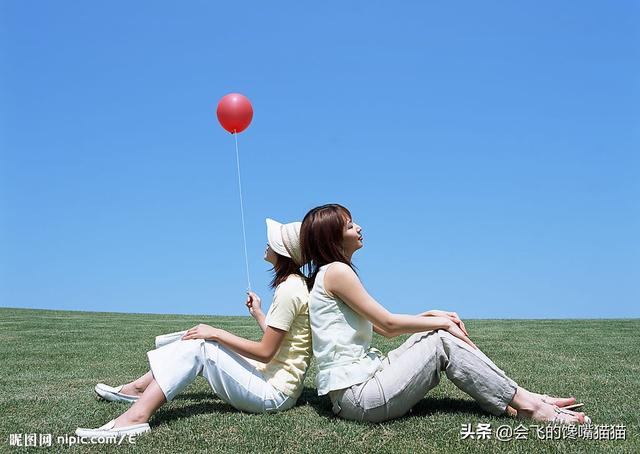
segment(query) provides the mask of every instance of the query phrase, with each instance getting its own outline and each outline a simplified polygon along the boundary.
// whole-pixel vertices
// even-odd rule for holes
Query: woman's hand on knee
[[[200,324],[188,330],[182,338],[182,340],[198,339],[213,340],[217,340],[221,331],[223,331],[219,329],[205,324]]]
[[[450,320],[449,325],[446,330],[447,331],[454,336],[460,339],[475,349],[479,349],[462,330],[456,323]]]
[[[433,316],[449,318],[453,322],[462,330],[464,334],[468,337],[469,335],[464,324],[456,312],[447,311],[439,310],[430,310],[419,315],[424,316]]]

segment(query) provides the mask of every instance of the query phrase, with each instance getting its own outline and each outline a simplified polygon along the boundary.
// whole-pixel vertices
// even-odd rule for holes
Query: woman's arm
[[[348,265],[338,262],[328,268],[325,276],[324,285],[327,292],[336,296],[346,303],[352,309],[370,321],[383,332],[392,335],[442,329],[446,330],[475,348],[477,348],[469,338],[464,333],[457,324],[447,317],[431,316],[420,316],[391,313],[368,294],[356,274]]]
[[[373,325],[373,331],[387,338],[391,338],[397,336],[397,334],[394,334],[379,327],[375,325]]]
[[[451,319],[454,323],[460,327],[464,334],[468,336],[468,332],[467,332],[463,322],[459,319],[456,313],[452,312],[443,311],[437,310],[431,310],[417,315],[420,316],[436,316],[445,317]],[[373,325],[373,331],[387,338],[392,338],[403,333],[398,333],[385,330],[378,326]]]
[[[437,316],[450,318],[464,333],[465,335],[469,336],[469,335],[464,324],[456,312],[437,310],[430,310],[417,315],[422,316]]]
[[[215,328],[205,324],[200,324],[187,331],[181,340],[198,339],[202,339],[216,341],[226,346],[237,353],[241,355],[267,364],[276,354],[286,334],[286,331],[267,326],[265,331],[261,340],[257,342],[240,337],[221,329]]]

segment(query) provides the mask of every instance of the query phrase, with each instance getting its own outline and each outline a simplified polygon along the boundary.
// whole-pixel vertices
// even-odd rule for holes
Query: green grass
[[[332,415],[328,398],[316,396],[314,385],[315,367],[308,373],[303,395],[294,409],[279,414],[255,415],[240,413],[213,396],[207,383],[201,376],[172,402],[162,407],[151,420],[152,432],[138,438],[135,445],[75,447],[70,449],[97,452],[191,452],[195,451],[252,452],[517,452],[640,452],[638,401],[640,386],[640,320],[465,320],[473,341],[520,385],[532,390],[578,397],[595,424],[624,424],[628,433],[625,441],[562,440],[558,441],[537,440],[532,430],[528,440],[501,442],[494,440],[460,440],[460,429],[463,424],[490,423],[494,429],[501,425],[517,426],[519,422],[509,418],[488,415],[443,376],[440,385],[433,390],[404,418],[382,424],[355,423],[338,419]],[[63,450],[55,441],[56,436],[73,433],[77,426],[96,427],[125,411],[128,405],[98,401],[93,391],[94,383],[122,384],[148,371],[146,352],[152,348],[155,335],[185,329],[203,321],[249,338],[259,339],[259,330],[250,317],[224,317],[104,313],[0,308],[0,453],[25,450],[9,446],[9,433],[52,433],[54,449]],[[394,339],[374,338],[374,345],[386,353],[400,344],[404,337]]]

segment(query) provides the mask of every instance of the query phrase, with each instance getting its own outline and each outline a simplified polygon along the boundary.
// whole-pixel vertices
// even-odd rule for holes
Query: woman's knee
[[[429,330],[431,331],[427,331],[415,333],[408,338],[407,341],[411,345],[416,343],[422,341],[426,340],[435,336],[439,336],[440,334],[438,333],[442,330]]]
[[[186,351],[201,351],[203,345],[205,341],[204,339],[190,339],[188,340],[183,340],[176,342],[177,348]]]

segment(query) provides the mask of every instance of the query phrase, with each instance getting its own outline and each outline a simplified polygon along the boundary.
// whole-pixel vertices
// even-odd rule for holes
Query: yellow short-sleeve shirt
[[[291,275],[276,288],[272,304],[266,316],[265,323],[270,326],[287,332],[278,351],[269,363],[262,364],[258,366],[269,383],[280,391],[295,398],[299,397],[302,391],[304,377],[310,362],[312,352],[311,335],[308,310],[309,293],[304,279],[296,275]]]

